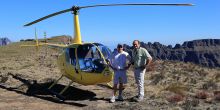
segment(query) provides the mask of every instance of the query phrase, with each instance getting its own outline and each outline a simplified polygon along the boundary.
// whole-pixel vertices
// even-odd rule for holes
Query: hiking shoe
[[[134,100],[138,100],[136,99],[140,96],[138,95],[134,96],[130,99]]]
[[[138,98],[139,96],[140,95],[136,95],[135,97],[134,95],[134,98]]]
[[[123,97],[121,95],[119,96],[118,97],[119,102],[120,101],[124,101]]]
[[[136,96],[138,97],[134,97],[133,100],[133,101],[138,102],[140,102],[144,100],[144,97],[142,96]]]
[[[114,103],[115,101],[115,96],[112,96],[111,100],[110,98],[110,103]]]
[[[144,100],[144,97],[143,96],[139,96],[136,101],[139,102],[140,102]]]

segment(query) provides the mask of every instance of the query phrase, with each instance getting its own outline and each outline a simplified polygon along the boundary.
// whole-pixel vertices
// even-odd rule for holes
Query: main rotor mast
[[[73,17],[74,21],[74,32],[73,39],[72,43],[78,44],[82,44],[81,36],[80,27],[79,19],[78,15],[79,11],[79,7],[75,6],[71,8],[73,8],[74,19]]]

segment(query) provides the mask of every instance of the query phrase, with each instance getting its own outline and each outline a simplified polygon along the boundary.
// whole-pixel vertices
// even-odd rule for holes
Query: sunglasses
[[[133,44],[133,46],[137,46],[139,44]]]

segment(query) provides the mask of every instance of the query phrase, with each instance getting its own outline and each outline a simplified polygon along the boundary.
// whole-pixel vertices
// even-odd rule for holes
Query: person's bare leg
[[[110,101],[111,103],[115,102],[115,97],[117,90],[117,84],[114,84],[113,89],[113,95]]]
[[[123,83],[120,83],[119,86],[119,95],[118,99],[122,101],[123,101],[123,97],[122,97],[124,86],[123,88]]]
[[[113,89],[113,96],[115,96],[117,92],[117,84],[114,84]]]

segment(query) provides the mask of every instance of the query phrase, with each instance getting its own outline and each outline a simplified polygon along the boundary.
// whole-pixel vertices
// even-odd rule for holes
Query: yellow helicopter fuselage
[[[61,73],[69,79],[77,83],[85,85],[92,85],[102,83],[106,83],[110,82],[113,78],[113,72],[108,65],[104,65],[106,66],[102,69],[103,70],[98,72],[93,70],[89,71],[86,71],[80,68],[81,65],[80,64],[79,56],[77,56],[77,52],[79,49],[77,50],[78,46],[83,45],[83,44],[73,44],[69,46],[67,47],[69,48],[64,49],[62,53],[58,56],[58,65],[61,71]],[[74,53],[76,57],[74,59],[76,63],[74,65],[70,63],[71,58],[66,54],[69,54],[69,52],[66,52],[70,49],[74,49],[76,53]],[[100,52],[102,60],[107,64],[104,57],[100,51],[101,50],[97,50]],[[86,43],[92,45],[92,43]]]

